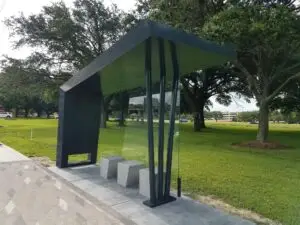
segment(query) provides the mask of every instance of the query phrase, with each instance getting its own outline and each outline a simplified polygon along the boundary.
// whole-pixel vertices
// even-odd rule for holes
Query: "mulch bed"
[[[290,146],[284,145],[277,142],[270,141],[266,142],[262,142],[258,141],[254,140],[256,141],[250,141],[239,143],[235,143],[231,144],[234,146],[243,147],[253,148],[264,149],[283,149],[290,148]]]

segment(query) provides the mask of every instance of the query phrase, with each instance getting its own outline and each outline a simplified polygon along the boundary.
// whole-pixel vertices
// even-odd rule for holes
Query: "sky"
[[[46,5],[54,1],[51,0],[0,0],[0,56],[5,55],[17,58],[25,58],[31,54],[30,48],[24,48],[16,50],[12,49],[11,41],[9,37],[9,31],[6,27],[3,22],[4,19],[13,15],[17,15],[22,12],[24,15],[28,15],[32,14],[37,13],[41,10],[42,6]],[[214,107],[210,110],[235,112],[240,111],[249,111],[256,110],[257,108],[254,100],[251,101],[251,103],[247,103],[233,94],[233,103],[229,106],[225,106],[218,104],[214,99],[216,98],[211,98]],[[128,11],[133,8],[135,4],[135,0],[104,0],[104,3],[108,5],[114,2],[120,8],[126,11]],[[73,0],[63,0],[68,5],[72,5]]]

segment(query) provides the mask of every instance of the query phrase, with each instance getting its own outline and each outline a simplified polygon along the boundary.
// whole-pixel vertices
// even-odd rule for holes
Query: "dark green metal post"
[[[156,198],[155,177],[155,171],[154,150],[153,125],[152,104],[152,64],[151,60],[152,56],[152,40],[153,39],[149,38],[146,40],[145,47],[145,68],[146,90],[146,94],[147,110],[148,138],[148,142],[149,168],[149,172],[150,194],[150,200],[143,203],[151,207],[157,206],[156,205],[157,200]]]
[[[159,51],[160,73],[160,105],[159,118],[159,122],[158,141],[159,139],[158,148],[158,198],[159,202],[164,200],[163,193],[164,181],[163,183],[164,163],[164,125],[165,103],[165,94],[166,74],[165,55],[164,40],[160,38],[158,39],[159,47]]]
[[[177,97],[179,82],[179,67],[178,63],[176,46],[174,42],[170,41],[171,59],[172,59],[173,71],[172,92],[172,100],[171,111],[170,120],[169,133],[168,140],[167,157],[166,170],[165,183],[165,190],[164,194],[165,198],[169,198],[170,194],[171,173],[172,162],[173,142],[174,135],[175,121],[175,113],[176,109]]]

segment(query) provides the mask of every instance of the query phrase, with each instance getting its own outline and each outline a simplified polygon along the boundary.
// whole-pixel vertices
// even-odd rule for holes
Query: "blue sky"
[[[52,0],[0,0],[0,56],[4,54],[13,57],[20,58],[24,58],[30,55],[32,49],[28,48],[24,48],[16,50],[12,49],[11,43],[9,37],[9,32],[3,23],[3,20],[8,17],[19,14],[21,12],[25,15],[29,15],[40,11],[42,6],[49,4]],[[253,99],[251,103],[247,103],[242,99],[238,99],[233,93],[233,102],[230,106],[226,107],[219,104],[214,101],[214,98],[210,99],[213,101],[213,106],[212,110],[225,111],[247,111],[256,110],[257,108]],[[133,8],[136,0],[104,0],[105,4],[116,3],[120,9],[127,11]],[[63,0],[67,5],[71,5],[74,0]]]

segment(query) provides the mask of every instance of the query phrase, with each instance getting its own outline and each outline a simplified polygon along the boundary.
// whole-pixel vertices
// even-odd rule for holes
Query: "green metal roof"
[[[165,42],[166,68],[167,76],[167,80],[171,80],[173,72],[170,51],[169,40],[176,44],[180,73],[181,76],[189,73],[195,71],[213,66],[222,64],[235,58],[236,54],[235,50],[231,47],[227,46],[223,46],[201,39],[194,35],[174,29],[168,26],[151,21],[143,21],[134,29],[127,34],[105,52],[96,58],[87,66],[75,74],[71,79],[61,86],[61,89],[66,92],[72,90],[92,76],[101,76],[102,90],[105,95],[144,86],[145,82],[144,76],[145,62],[145,47],[144,43],[148,38],[152,38],[152,78],[154,83],[159,81],[160,68],[159,61],[158,38],[162,38]]]

